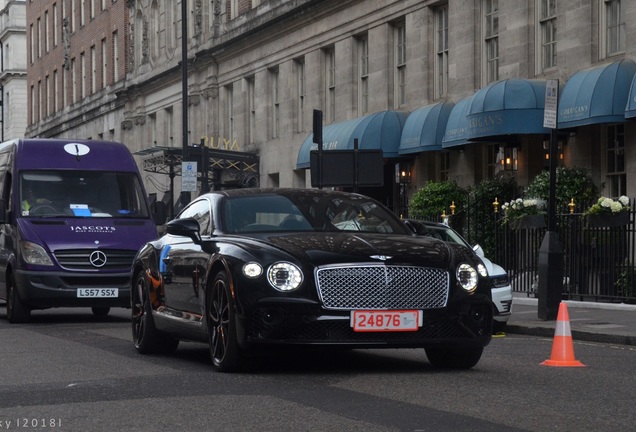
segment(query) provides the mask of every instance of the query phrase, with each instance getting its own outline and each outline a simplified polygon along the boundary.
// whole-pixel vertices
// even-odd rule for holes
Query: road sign
[[[197,192],[197,162],[182,162],[182,192]]]
[[[547,80],[546,83],[545,104],[544,111],[544,119],[543,126],[546,128],[556,129],[557,127],[558,94],[559,90],[558,85],[558,80]]]

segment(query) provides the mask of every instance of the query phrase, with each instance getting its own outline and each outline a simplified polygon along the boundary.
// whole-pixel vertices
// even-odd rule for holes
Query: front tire
[[[430,347],[425,349],[425,351],[430,363],[436,368],[443,369],[470,369],[478,363],[483,353],[483,347],[471,348]]]
[[[7,303],[6,301],[7,318],[10,323],[26,323],[30,321],[31,309],[23,303],[20,298],[12,275],[9,275],[7,279]]]
[[[133,339],[136,350],[141,354],[170,354],[175,352],[179,344],[179,340],[166,336],[156,329],[152,314],[152,310],[147,282],[143,273],[139,273],[136,278],[131,294],[132,328]]]
[[[215,277],[211,285],[206,291],[206,322],[208,330],[209,348],[214,368],[220,372],[236,372],[242,369],[244,359],[237,340],[235,311],[227,276],[225,272],[219,272]]]

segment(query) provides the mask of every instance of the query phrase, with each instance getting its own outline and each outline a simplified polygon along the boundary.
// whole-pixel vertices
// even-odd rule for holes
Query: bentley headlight
[[[478,279],[477,272],[470,264],[463,263],[458,266],[457,271],[457,280],[459,284],[465,291],[469,292],[473,292],[477,287]]]
[[[263,272],[263,269],[261,265],[255,262],[248,262],[250,263],[246,263],[243,267],[243,273],[246,277],[251,278],[256,278],[260,276]]]
[[[48,266],[54,266],[48,254],[43,247],[35,243],[27,241],[21,242],[21,247],[22,257],[26,263],[35,265]]]
[[[303,275],[300,269],[294,264],[286,262],[279,262],[270,266],[267,273],[267,277],[270,284],[276,289],[283,292],[295,290],[300,286],[303,280]]]
[[[488,273],[486,268],[481,262],[479,265],[478,263],[477,269],[478,273],[483,277],[488,277]]]

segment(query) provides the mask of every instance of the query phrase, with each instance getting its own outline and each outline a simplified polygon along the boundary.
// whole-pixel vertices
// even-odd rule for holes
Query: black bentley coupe
[[[476,365],[490,340],[493,313],[487,271],[472,249],[431,238],[415,237],[403,222],[380,203],[363,195],[317,189],[239,189],[209,193],[198,197],[166,225],[166,235],[140,248],[133,265],[131,298],[133,339],[137,351],[144,354],[175,352],[180,340],[200,341],[208,344],[215,370],[228,372],[241,370],[246,358],[266,347],[299,346],[355,348],[424,348],[429,361],[434,367],[466,369]]]

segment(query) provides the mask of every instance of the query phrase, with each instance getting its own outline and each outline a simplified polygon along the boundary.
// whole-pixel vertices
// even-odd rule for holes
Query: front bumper
[[[490,341],[492,325],[492,307],[489,301],[462,302],[438,309],[423,310],[423,324],[418,331],[384,332],[355,332],[351,326],[350,311],[335,311],[322,309],[319,304],[305,300],[280,302],[273,299],[263,299],[243,318],[241,326],[244,330],[245,342],[250,345],[271,344],[298,344],[367,347],[424,347],[438,344],[472,346],[486,346]]]
[[[17,270],[14,274],[15,285],[21,301],[31,309],[43,309],[57,307],[130,307],[130,273],[88,274],[73,274],[65,272],[57,272],[25,271]],[[77,288],[118,288],[118,296],[107,298],[77,298]]]
[[[499,322],[506,323],[509,319],[511,315],[512,305],[513,300],[512,291],[510,285],[504,287],[491,289],[492,301],[495,307],[494,315],[494,319]]]

